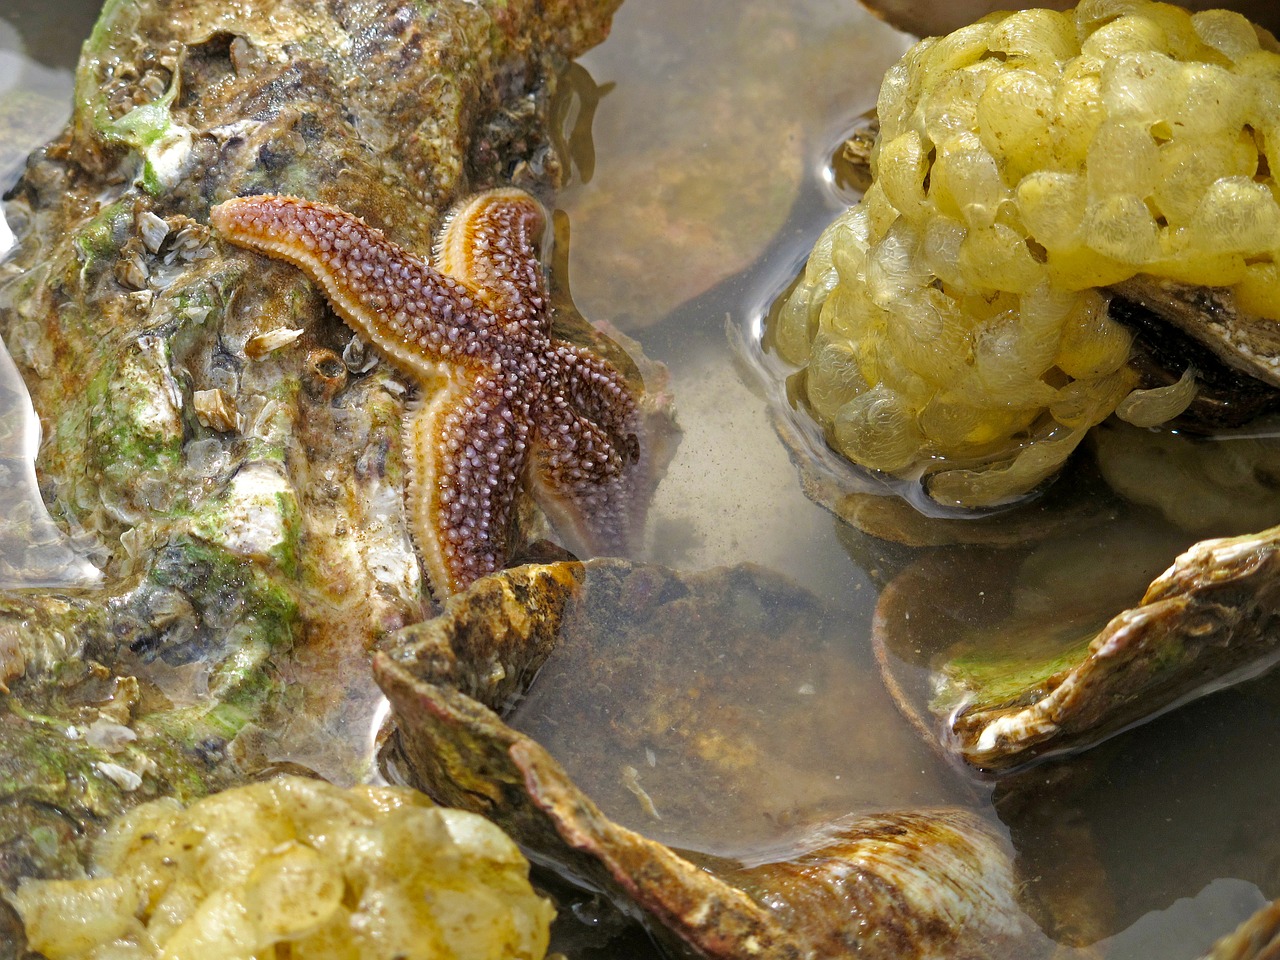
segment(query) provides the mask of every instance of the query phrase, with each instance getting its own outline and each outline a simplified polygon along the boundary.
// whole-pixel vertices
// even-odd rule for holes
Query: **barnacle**
[[[1219,10],[1195,13],[1147,0],[1087,0],[1068,13],[1039,9],[993,15],[944,37],[920,41],[885,77],[877,107],[880,131],[870,159],[874,181],[860,202],[837,219],[818,240],[802,278],[780,310],[773,333],[778,352],[805,368],[803,398],[836,449],[855,463],[902,477],[923,477],[934,500],[964,506],[987,506],[1015,500],[1055,472],[1089,429],[1112,414],[1149,427],[1181,415],[1197,394],[1194,371],[1174,370],[1173,382],[1145,390],[1131,361],[1133,334],[1108,314],[1109,287],[1143,275],[1160,283],[1212,287],[1233,312],[1280,321],[1280,208],[1269,158],[1280,152],[1280,60],[1271,37],[1237,14]]]
[[[51,960],[148,960],[260,960],[288,957],[298,960],[384,960],[389,957],[482,960],[540,960],[545,954],[553,908],[531,890],[527,863],[509,838],[477,814],[435,807],[422,795],[404,788],[358,787],[347,790],[318,781],[289,777],[224,791],[184,808],[169,797],[141,805],[113,824],[99,844],[92,879],[25,881],[14,896],[33,948]]]

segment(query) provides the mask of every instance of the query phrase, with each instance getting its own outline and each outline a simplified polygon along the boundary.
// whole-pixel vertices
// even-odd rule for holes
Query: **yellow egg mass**
[[[1193,375],[1169,387],[1141,391],[1129,364],[1132,336],[1108,315],[1105,288],[1140,274],[1231,290],[1237,310],[1280,321],[1280,208],[1268,158],[1280,149],[1280,57],[1270,36],[1236,14],[1220,10],[1196,13],[1148,0],[1087,0],[1067,13],[1039,9],[995,14],[948,36],[920,41],[885,76],[877,106],[880,130],[871,159],[872,187],[817,241],[802,279],[779,313],[773,337],[783,358],[805,367],[806,401],[835,447],[855,464],[901,476],[924,476],[930,496],[943,503],[980,508],[1016,500],[1054,473],[1090,428],[1114,413],[1147,427],[1178,416],[1196,396]]]

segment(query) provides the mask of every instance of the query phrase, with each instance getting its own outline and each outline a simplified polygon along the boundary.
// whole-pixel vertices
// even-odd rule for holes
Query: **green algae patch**
[[[207,503],[191,517],[190,528],[193,535],[234,555],[274,566],[290,577],[296,576],[298,568],[299,540],[302,517],[296,492],[280,466],[272,461],[251,461],[238,470],[221,496]]]
[[[281,520],[283,535],[277,543],[269,552],[269,556],[284,575],[295,578],[301,573],[303,516],[296,496],[291,491],[277,493],[274,497]]]
[[[942,749],[989,775],[1011,773],[1046,757],[1084,750],[1183,703],[1264,672],[1280,660],[1280,640],[1272,626],[1280,612],[1280,597],[1271,586],[1280,569],[1280,527],[1249,536],[1203,541],[1187,548],[1180,531],[1137,528],[1130,522],[1110,523],[1076,539],[1052,539],[1030,553],[988,551],[962,564],[955,552],[940,551],[904,570],[881,592],[872,633],[885,680],[909,720],[938,739]],[[1164,557],[1183,551],[1162,574]]]
[[[299,608],[292,583],[264,564],[237,556],[205,540],[188,536],[165,547],[147,582],[160,591],[175,591],[191,603],[197,628],[171,637],[153,637],[153,654],[179,662],[208,662],[207,705],[192,713],[191,722],[226,741],[235,736],[245,724],[262,718],[264,712],[281,694],[282,683],[274,662],[288,654],[299,626]]]
[[[10,700],[10,714],[0,726],[0,842],[4,867],[25,876],[78,877],[95,831],[87,828],[102,824],[137,803],[167,794],[186,801],[218,788],[221,778],[201,755],[199,738],[173,739],[138,723],[138,739],[114,752],[92,745],[85,736],[95,709],[67,702],[33,704],[28,708]]]
[[[82,276],[91,273],[99,262],[113,258],[126,241],[132,221],[131,204],[126,200],[119,200],[105,207],[76,231],[73,241],[78,258],[82,263]]]
[[[85,45],[76,75],[74,124],[82,144],[96,143],[108,148],[123,147],[137,154],[142,162],[136,182],[150,196],[159,196],[178,179],[184,159],[190,154],[191,132],[173,119],[172,109],[178,94],[181,57],[174,65],[173,76],[166,89],[156,98],[121,111],[112,111],[110,84],[103,81],[125,57],[136,41],[142,6],[129,0],[117,0],[106,4],[95,28]]]
[[[940,688],[929,706],[935,714],[948,714],[958,708],[1002,706],[1033,700],[1042,694],[1052,679],[1071,669],[1083,657],[1101,622],[1094,629],[1070,628],[1065,634],[1030,632],[1007,645],[1002,644],[998,653],[975,648],[969,653],[956,655],[942,666]]]
[[[183,486],[175,481],[182,464],[183,425],[181,392],[171,373],[167,342],[146,334],[128,346],[118,357],[105,361],[82,391],[60,415],[54,456],[78,464],[73,483],[79,489],[72,495],[75,506],[98,515],[106,503],[114,504],[108,515],[100,517],[106,525],[133,524],[148,515],[169,515],[180,501]]]
[[[205,720],[229,740],[233,737],[248,723],[263,719],[263,714],[283,691],[283,685],[275,673],[272,661],[273,645],[269,640],[247,636],[229,657],[219,664],[210,677],[210,693],[220,701],[205,716]]]
[[[197,642],[215,654],[233,651],[243,631],[273,650],[287,650],[292,642],[294,628],[298,620],[298,606],[291,584],[272,574],[262,564],[236,556],[209,542],[193,537],[179,539],[163,550],[148,579],[157,586],[177,590],[189,596],[199,615],[200,626],[196,632]]]
[[[137,181],[144,191],[154,197],[158,197],[180,177],[182,163],[190,150],[191,132],[172,118],[171,107],[177,93],[176,79],[174,84],[156,101],[136,107],[118,119],[99,127],[99,132],[108,143],[125,145],[139,155],[143,163]]]

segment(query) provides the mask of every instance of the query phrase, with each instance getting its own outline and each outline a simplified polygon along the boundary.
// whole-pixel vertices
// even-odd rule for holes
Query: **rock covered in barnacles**
[[[375,661],[375,671],[395,710],[397,735],[388,763],[393,776],[403,776],[442,801],[485,812],[542,861],[640,911],[651,931],[678,956],[727,959],[747,956],[793,960],[846,957],[1036,957],[1043,944],[1016,903],[1017,886],[1004,845],[980,817],[954,808],[832,818],[782,847],[733,860],[697,854],[684,855],[612,821],[538,742],[504,724],[492,710],[509,706],[553,655],[562,633],[583,620],[581,606],[601,605],[587,621],[600,636],[675,601],[688,616],[715,622],[714,607],[700,611],[695,586],[668,571],[597,561],[584,565],[558,564],[518,568],[484,578],[450,600],[439,617],[387,639]],[[601,575],[600,597],[590,600],[592,575]],[[733,583],[744,574],[727,570],[721,575]]]
[[[378,694],[368,676],[366,646],[380,633],[420,618],[426,601],[418,560],[404,524],[403,414],[413,391],[387,364],[352,363],[351,336],[298,271],[222,248],[206,226],[211,204],[234,195],[267,191],[305,193],[361,214],[404,243],[427,250],[444,212],[463,192],[497,182],[520,158],[524,186],[549,191],[560,171],[545,128],[558,65],[606,35],[615,1],[567,0],[545,3],[279,2],[264,19],[233,0],[107,4],[77,72],[73,124],[35,157],[4,207],[17,244],[0,269],[0,328],[41,418],[45,439],[37,469],[53,515],[80,528],[105,581],[101,590],[0,596],[0,678],[11,690],[11,722],[0,725],[6,802],[0,815],[0,877],[74,873],[100,823],[121,809],[168,792],[188,800],[276,762],[291,761],[344,781],[365,773]],[[84,737],[103,709],[127,700],[118,722],[135,736],[122,746]],[[598,337],[588,323],[560,315],[583,342]],[[540,518],[526,510],[519,529],[540,536]]]
[[[1214,288],[1214,311],[1232,314],[1220,350],[1248,372],[1276,384],[1276,350],[1262,356],[1280,312],[1280,275],[1276,263],[1280,218],[1268,156],[1280,149],[1280,60],[1272,36],[1225,10],[1196,13],[1142,0],[1117,4],[1087,0],[1070,13],[1036,10],[994,15],[945,37],[922,41],[886,75],[878,104],[880,134],[870,160],[874,181],[862,201],[827,228],[773,327],[773,341],[784,358],[805,367],[803,401],[838,451],[857,464],[897,476],[920,478],[937,502],[974,508],[1013,501],[1057,471],[1089,429],[1113,413],[1144,427],[1167,422],[1185,411],[1197,395],[1196,375],[1189,365],[1175,371],[1171,382],[1144,385],[1132,363],[1133,334],[1109,315],[1107,288],[1145,278],[1180,288]]]

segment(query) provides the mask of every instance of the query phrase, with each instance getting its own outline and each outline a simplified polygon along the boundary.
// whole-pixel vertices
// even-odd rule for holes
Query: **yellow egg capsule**
[[[1280,188],[1272,177],[1280,142],[1280,59],[1246,20],[1218,10],[1199,14],[1149,0],[1085,0],[1072,12],[1032,10],[993,15],[946,37],[922,42],[889,71],[879,100],[883,138],[874,153],[874,182],[862,202],[857,239],[839,231],[823,234],[809,270],[782,310],[777,340],[787,358],[810,364],[810,407],[840,451],[858,464],[906,476],[927,472],[926,489],[947,502],[978,507],[1017,499],[1054,471],[1093,425],[1108,417],[1139,384],[1130,362],[1132,333],[1108,317],[1103,289],[1145,273],[1190,285],[1228,287],[1239,309],[1280,320]],[[1145,424],[1178,414],[1195,394],[1194,376],[1173,389],[1158,388],[1126,402],[1125,413]]]

